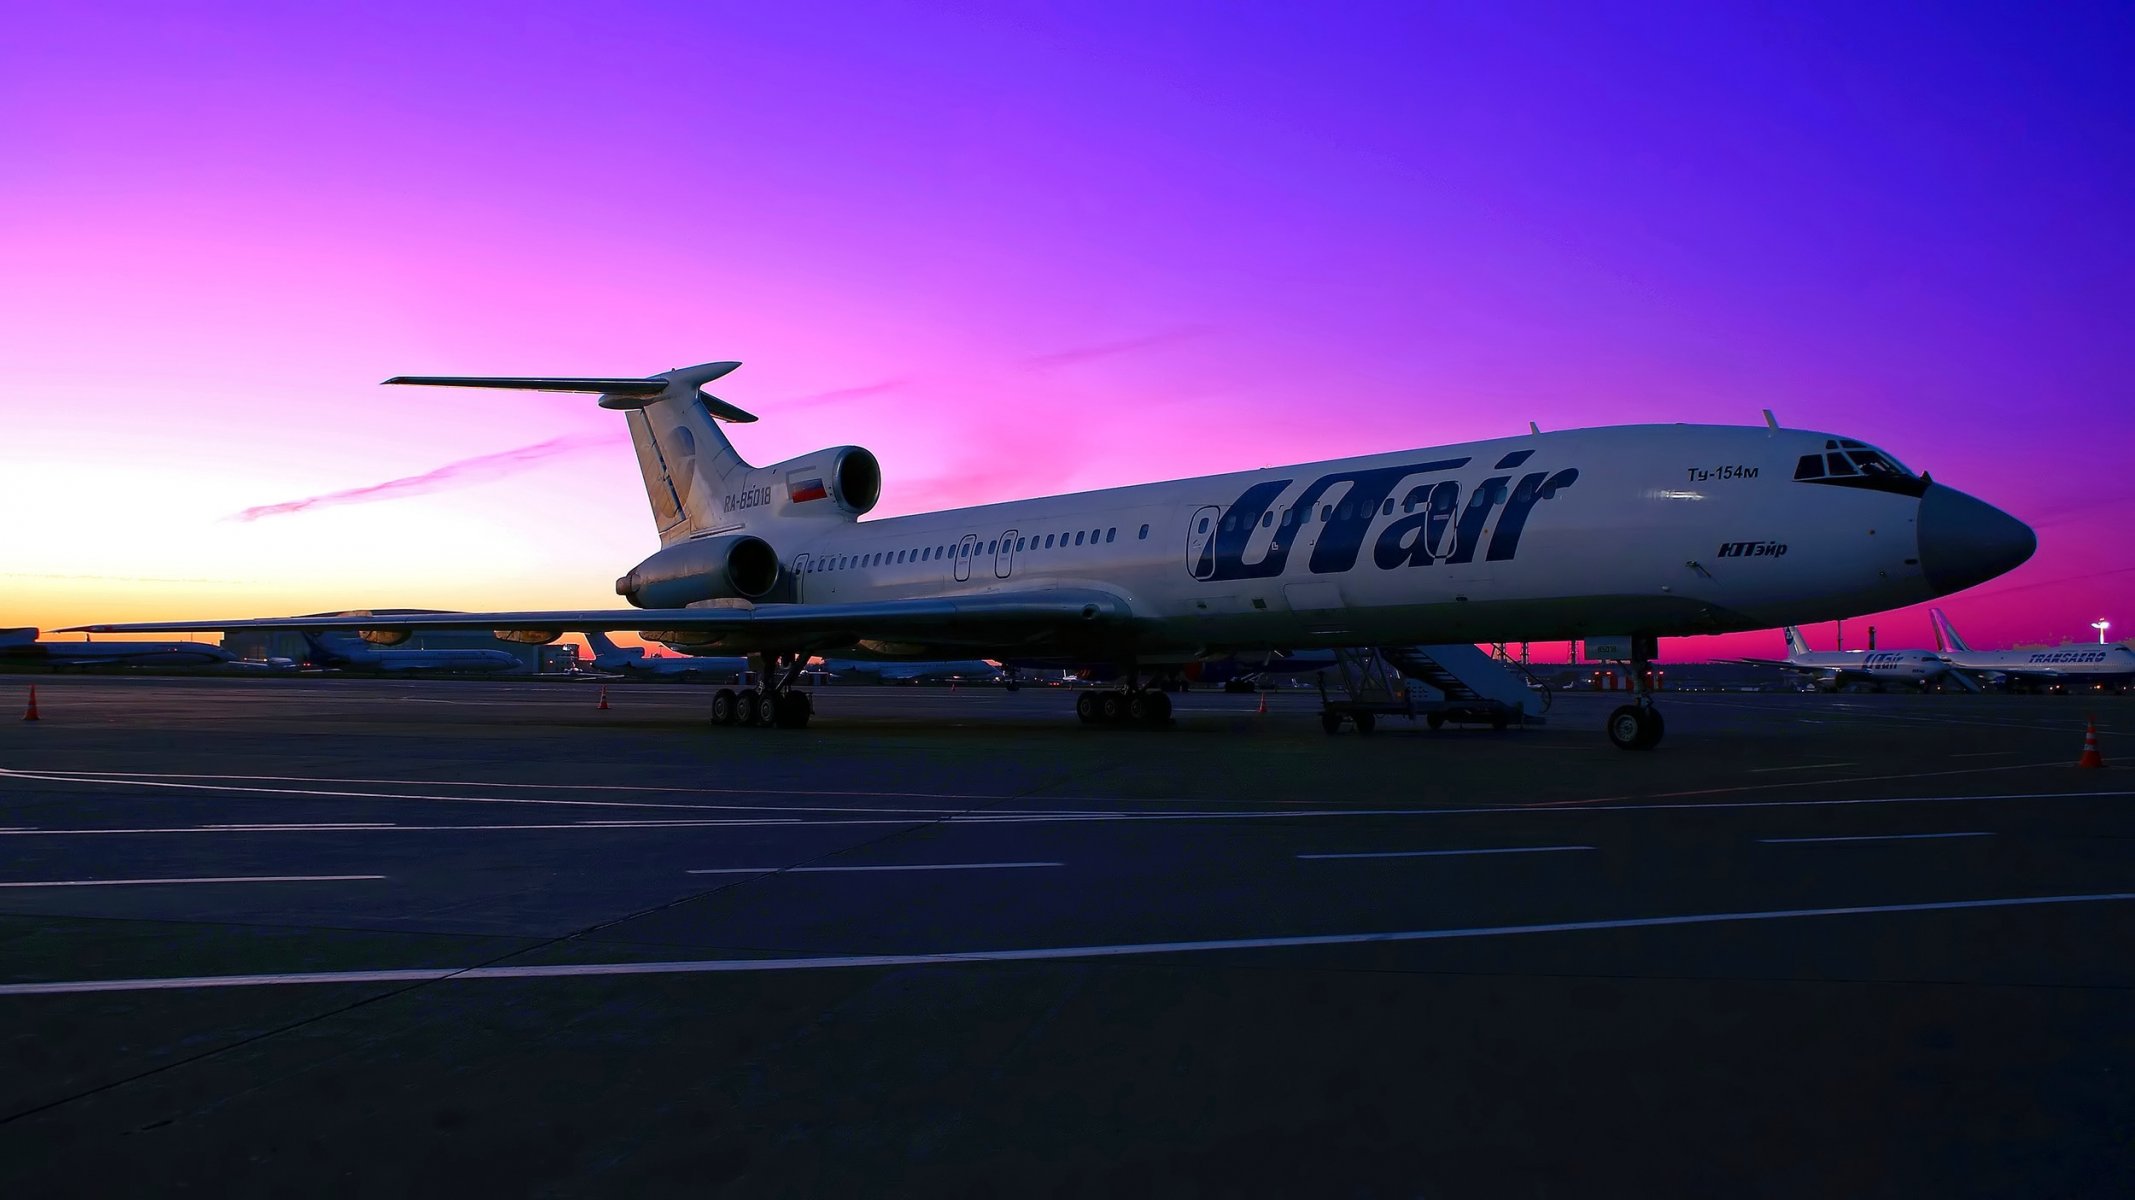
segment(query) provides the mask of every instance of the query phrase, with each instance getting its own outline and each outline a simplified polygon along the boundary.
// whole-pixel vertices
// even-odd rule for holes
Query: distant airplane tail
[[[1958,633],[1945,612],[1940,607],[1930,608],[1930,619],[1936,638],[1938,650],[1946,653],[1970,651],[1969,647]]]
[[[1798,628],[1793,626],[1787,626],[1784,631],[1790,657],[1809,654],[1810,650],[1805,639]]]
[[[317,665],[325,666],[342,665],[361,661],[360,654],[352,652],[351,647],[344,641],[334,639],[329,635],[305,630],[299,632],[310,651],[309,658]]]
[[[620,648],[604,633],[595,631],[585,633],[589,648],[596,657],[605,656],[617,652]]]

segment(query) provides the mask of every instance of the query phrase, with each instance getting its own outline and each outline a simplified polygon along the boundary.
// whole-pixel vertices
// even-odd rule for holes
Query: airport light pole
[[[2100,645],[2105,644],[2106,640],[2106,631],[2110,626],[2110,622],[2102,618],[2091,623],[2092,627],[2098,631]]]

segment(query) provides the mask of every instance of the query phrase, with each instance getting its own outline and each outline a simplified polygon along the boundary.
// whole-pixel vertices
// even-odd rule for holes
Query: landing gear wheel
[[[1440,713],[1433,712],[1426,715],[1425,719],[1428,727],[1433,730],[1441,729],[1445,723],[1445,716]]]
[[[1125,717],[1127,706],[1125,696],[1118,692],[1105,692],[1098,695],[1096,702],[1098,719],[1106,724],[1120,724]]]
[[[1359,735],[1369,735],[1374,731],[1376,722],[1374,713],[1360,711],[1354,714],[1352,719]]]
[[[736,723],[742,726],[754,726],[758,724],[760,708],[760,695],[754,688],[744,688],[736,694],[735,701]]]
[[[737,722],[737,694],[732,688],[721,688],[713,695],[711,707],[711,719],[715,725],[731,725]]]
[[[775,723],[780,728],[801,729],[806,727],[812,715],[812,699],[807,693],[789,692],[782,695],[777,699]]]
[[[1161,728],[1167,726],[1170,722],[1174,704],[1169,697],[1161,693],[1156,693],[1149,696],[1150,704],[1149,714],[1146,723],[1150,728]]]
[[[1336,711],[1329,709],[1323,711],[1320,715],[1320,722],[1325,733],[1332,735],[1339,733],[1343,720],[1342,715]]]
[[[1614,710],[1608,719],[1606,729],[1611,740],[1618,748],[1626,750],[1650,750],[1658,744],[1664,731],[1664,723],[1657,709],[1638,705],[1623,705]]]
[[[774,691],[761,692],[758,703],[758,726],[766,728],[778,727],[784,723],[784,711],[795,704],[793,700]]]
[[[1151,723],[1150,716],[1153,708],[1152,695],[1162,695],[1162,692],[1138,691],[1130,694],[1126,702],[1126,718],[1128,722],[1137,725],[1147,725]]]
[[[1095,724],[1098,719],[1098,695],[1092,692],[1084,692],[1077,695],[1075,707],[1077,716],[1083,724]]]

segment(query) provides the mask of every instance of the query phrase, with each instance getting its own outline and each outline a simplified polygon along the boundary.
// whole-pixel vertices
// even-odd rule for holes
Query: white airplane
[[[0,630],[0,664],[59,670],[110,668],[147,668],[202,666],[233,663],[235,655],[219,646],[194,642],[147,642],[39,641],[39,629],[23,627]]]
[[[1813,652],[1798,628],[1790,625],[1784,629],[1789,655],[1784,659],[1741,658],[1729,661],[1753,665],[1778,667],[1787,672],[1808,676],[1818,691],[1834,692],[1850,684],[1868,684],[1881,691],[1885,686],[1899,684],[1923,689],[1952,669],[1941,656],[1924,650]]]
[[[641,677],[691,680],[719,678],[741,680],[751,668],[748,659],[740,656],[726,657],[689,656],[685,657],[651,657],[643,647],[621,647],[600,630],[585,633],[589,646],[594,652],[591,662],[594,669]]]
[[[1121,663],[1126,686],[1077,696],[1084,722],[1168,724],[1170,701],[1142,673],[1208,657],[1281,648],[1618,638],[1640,680],[1660,637],[1757,629],[1860,615],[1951,593],[2012,569],[2035,551],[2033,531],[1993,506],[1912,472],[1860,441],[1775,426],[1641,425],[1563,431],[863,521],[883,482],[876,456],[856,446],[833,447],[762,468],[744,462],[717,425],[756,418],[701,389],[740,364],[721,361],[644,378],[398,377],[387,383],[586,392],[626,414],[662,547],[617,580],[617,592],[638,609],[180,621],[93,626],[96,630],[489,628],[528,642],[586,630],[637,630],[651,641],[760,656],[766,688],[714,695],[715,721],[803,726],[813,703],[791,687],[811,655],[857,648],[872,657]],[[1607,719],[1609,737],[1628,750],[1654,746],[1665,726],[1643,692]],[[1131,417],[1092,411],[1074,419],[1111,420],[1131,439]]]
[[[981,659],[968,659],[937,661],[865,660],[845,658],[826,658],[817,665],[830,677],[852,676],[870,678],[884,684],[905,684],[933,681],[988,683],[1007,679],[1006,672],[999,664]]]
[[[1929,610],[1938,645],[1953,668],[1986,684],[2013,689],[2056,690],[2075,688],[2129,690],[2135,686],[2135,650],[2123,644],[2067,643],[2041,650],[1975,651],[1967,645],[1940,607]]]
[[[500,650],[472,648],[408,649],[379,649],[347,634],[312,632],[319,629],[348,628],[345,624],[338,627],[313,625],[303,626],[312,665],[350,671],[392,673],[425,672],[502,672],[522,670],[525,664],[512,654]]]

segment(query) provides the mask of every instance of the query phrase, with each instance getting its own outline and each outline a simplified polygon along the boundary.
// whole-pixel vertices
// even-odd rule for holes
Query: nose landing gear
[[[1651,696],[1651,664],[1657,653],[1657,638],[1640,635],[1630,638],[1630,672],[1635,694],[1633,703],[1620,706],[1611,712],[1605,724],[1605,729],[1610,739],[1620,750],[1651,750],[1657,746],[1665,733],[1665,723]]]

